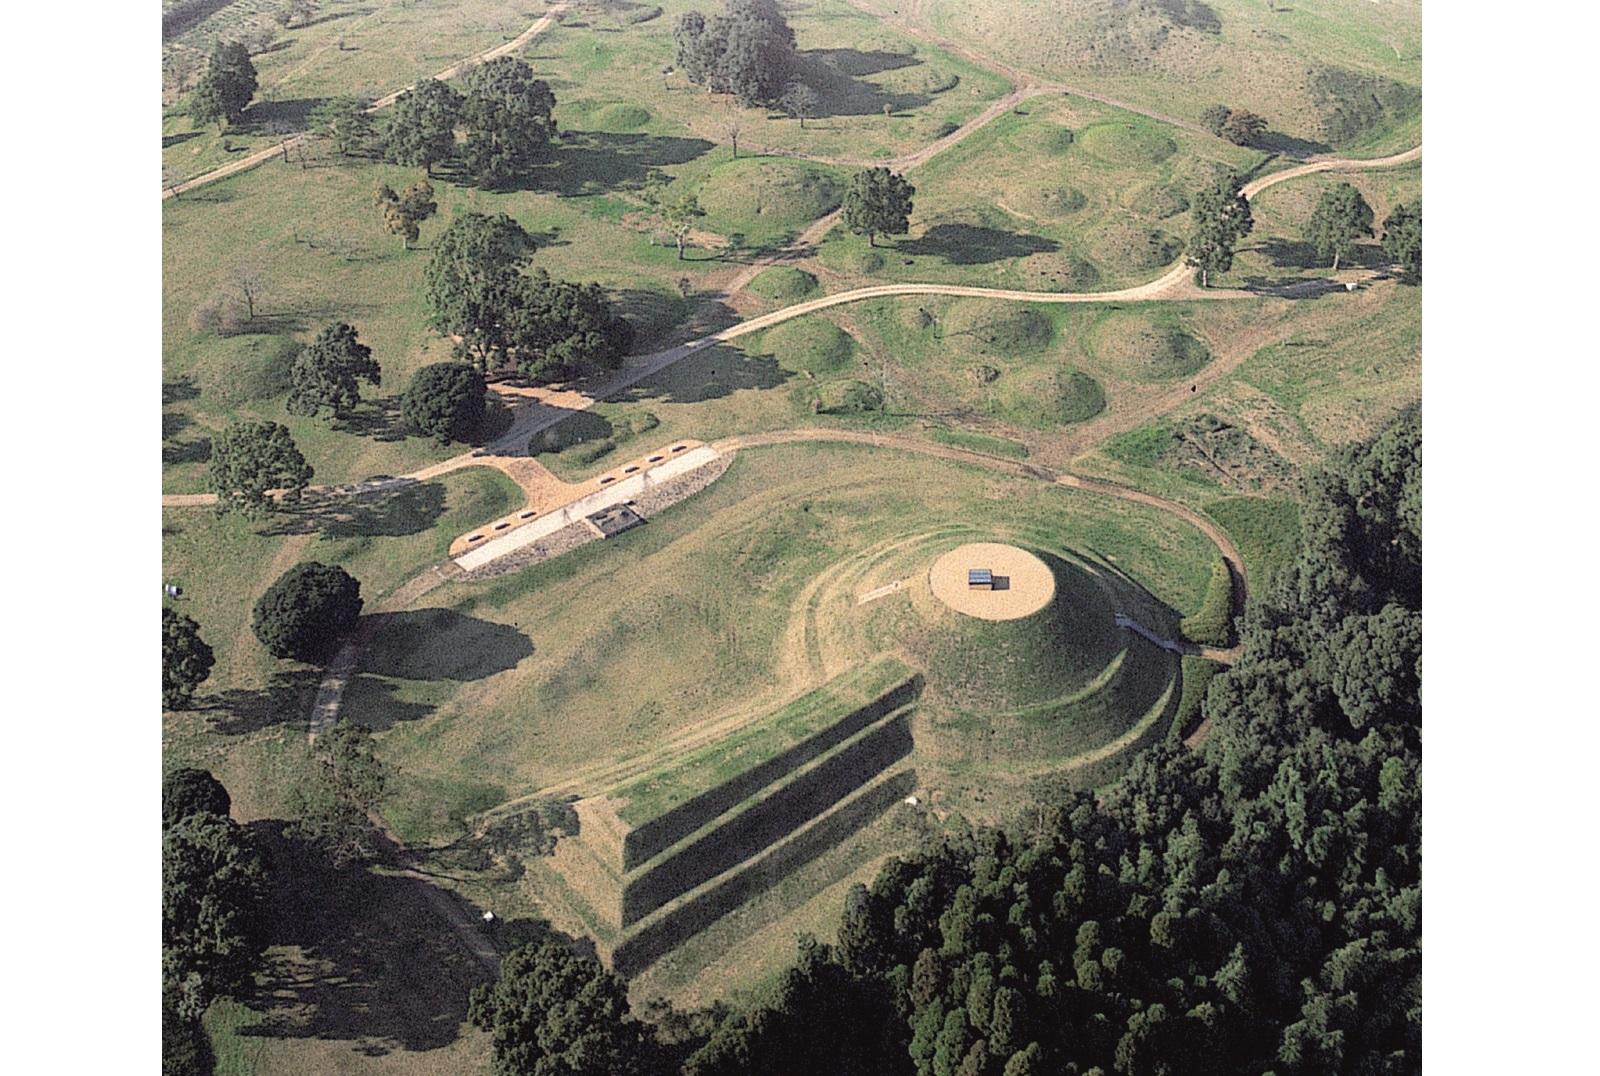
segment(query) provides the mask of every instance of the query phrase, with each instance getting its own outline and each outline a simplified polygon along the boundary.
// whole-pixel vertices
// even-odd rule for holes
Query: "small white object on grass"
[[[903,802],[908,805],[914,807],[919,805],[920,801],[916,795],[909,795]]]
[[[483,921],[487,923],[494,921],[495,917],[494,913],[487,910],[483,912],[482,917]]]

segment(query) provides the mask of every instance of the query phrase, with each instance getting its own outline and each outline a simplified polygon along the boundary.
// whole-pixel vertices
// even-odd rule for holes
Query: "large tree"
[[[634,333],[632,324],[615,312],[603,289],[592,283],[584,285],[552,279],[542,268],[520,280],[510,313],[512,357],[519,372],[532,380],[545,382],[563,380],[617,368],[631,345]]]
[[[321,102],[310,114],[312,129],[330,139],[341,158],[368,153],[375,136],[375,126],[369,103],[365,99],[354,97],[335,97]]]
[[[442,445],[456,439],[466,440],[481,427],[486,411],[486,384],[482,373],[474,366],[461,362],[444,362],[425,366],[415,374],[402,399],[402,415],[406,422],[423,435],[432,437]]]
[[[842,202],[842,220],[854,234],[865,234],[873,246],[877,234],[894,235],[905,234],[908,230],[915,188],[900,176],[883,167],[877,167],[858,172],[850,178]]]
[[[426,180],[419,180],[398,194],[386,184],[380,184],[374,195],[374,204],[381,212],[387,230],[401,237],[404,250],[419,238],[421,222],[433,216],[437,209],[434,187]]]
[[[466,99],[461,115],[468,136],[462,152],[463,160],[479,186],[491,189],[505,188],[545,157],[556,128],[552,113],[557,100],[546,81],[535,78],[527,63],[512,57],[500,57],[474,68],[466,77]]]
[[[386,132],[384,154],[391,163],[424,167],[431,178],[433,166],[455,155],[455,129],[461,119],[463,100],[460,94],[436,79],[425,79],[398,97],[392,109]]]
[[[499,1076],[642,1076],[655,1070],[646,1029],[630,1014],[625,982],[589,956],[580,956],[553,938],[516,949],[502,961],[497,981],[477,987],[470,997],[469,1018],[474,1025],[490,1034],[494,1072]]]
[[[209,771],[188,767],[181,767],[171,771],[163,778],[161,791],[162,801],[162,825],[168,828],[195,814],[205,813],[228,818],[231,808],[231,798],[226,789]]]
[[[1268,124],[1265,118],[1246,109],[1231,110],[1217,133],[1229,141],[1241,146],[1254,146],[1268,130]]]
[[[259,857],[243,830],[229,818],[200,810],[164,828],[162,856],[162,957],[164,990],[178,1016],[194,1020],[217,997],[240,994],[248,989],[264,946],[261,913],[265,877]]]
[[[273,656],[314,662],[328,658],[355,626],[363,604],[359,583],[342,568],[315,562],[306,562],[288,569],[263,594],[254,607],[252,619],[253,632]]]
[[[699,12],[685,12],[674,26],[675,65],[687,78],[716,92],[733,94],[746,107],[775,100],[781,95],[795,65],[795,37],[774,0],[727,0],[723,13],[708,19]]]
[[[1422,205],[1420,200],[1414,204],[1398,204],[1383,223],[1382,245],[1385,252],[1400,268],[1405,279],[1413,283],[1420,282],[1422,269]]]
[[[509,346],[510,314],[524,266],[535,250],[534,239],[515,220],[503,213],[493,217],[471,212],[458,215],[435,241],[425,274],[426,293],[432,312],[432,325],[443,334],[458,338],[457,352],[486,370],[502,360]]]
[[[162,698],[164,710],[187,709],[196,688],[208,678],[215,661],[213,650],[200,636],[197,622],[167,605],[162,607]]]
[[[1321,258],[1331,258],[1333,271],[1338,270],[1340,260],[1354,252],[1358,239],[1373,236],[1374,212],[1356,188],[1348,183],[1341,183],[1323,192],[1307,225],[1306,237]]]
[[[291,386],[286,405],[288,413],[313,417],[326,408],[335,417],[347,416],[360,402],[359,381],[378,386],[381,378],[380,366],[372,357],[372,348],[360,342],[354,327],[344,322],[325,327],[311,344],[300,351],[291,366]]]
[[[1253,217],[1238,176],[1230,174],[1218,178],[1214,184],[1198,192],[1191,203],[1194,226],[1187,249],[1189,264],[1202,270],[1202,287],[1209,287],[1209,273],[1230,270],[1237,243],[1253,229]]]
[[[233,41],[218,41],[214,47],[208,64],[190,98],[189,107],[191,118],[198,124],[217,122],[221,128],[237,120],[250,102],[258,86],[257,73],[244,44]]]
[[[254,517],[271,509],[271,492],[281,490],[283,503],[296,504],[315,473],[294,443],[287,428],[279,423],[268,421],[241,421],[229,426],[213,438],[207,480],[211,491],[217,495],[217,510],[220,515],[235,510]]]

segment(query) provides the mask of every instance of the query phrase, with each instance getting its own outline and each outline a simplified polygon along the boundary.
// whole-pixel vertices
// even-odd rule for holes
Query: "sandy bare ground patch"
[[[982,619],[996,621],[1019,619],[1037,612],[1052,600],[1056,589],[1054,575],[1045,563],[1032,553],[1011,545],[988,542],[963,544],[937,558],[929,569],[929,583],[934,596],[957,613]],[[968,586],[968,570],[978,568],[991,570],[995,584],[982,588]]]

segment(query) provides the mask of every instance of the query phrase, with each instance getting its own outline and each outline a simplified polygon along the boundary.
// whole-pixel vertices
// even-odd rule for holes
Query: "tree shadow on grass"
[[[529,172],[517,188],[569,197],[642,188],[656,169],[689,163],[713,149],[715,144],[700,138],[665,137],[644,134],[568,131],[562,134],[548,163]]]
[[[162,406],[194,399],[199,397],[201,391],[189,375],[180,375],[169,381],[162,381]]]
[[[274,673],[266,687],[259,689],[234,689],[203,696],[197,700],[197,710],[208,715],[214,730],[223,735],[247,735],[283,723],[304,720],[321,678],[321,669],[304,666]]]
[[[342,432],[368,437],[380,442],[393,442],[404,441],[406,434],[405,425],[402,417],[400,400],[395,397],[379,397],[362,401],[353,412],[336,421],[335,428]]]
[[[399,699],[397,695],[398,687],[387,679],[358,672],[350,678],[341,699],[340,709],[342,720],[364,725],[376,731],[384,731],[401,723],[421,720],[431,715],[436,708],[430,704]]]
[[[1266,257],[1275,268],[1326,269],[1331,267],[1331,259],[1320,256],[1312,243],[1301,240],[1273,237],[1252,248]],[[1340,261],[1341,268],[1359,268],[1378,269],[1385,268],[1390,262],[1379,244],[1373,243],[1359,243],[1352,252]]]
[[[911,56],[844,48],[807,50],[799,54],[796,79],[813,87],[820,99],[816,114],[821,118],[880,114],[887,108],[890,113],[898,113],[926,106],[932,99],[925,93],[894,93],[865,80],[865,76],[919,65],[923,62]]]
[[[285,821],[267,820],[249,824],[249,830],[268,860],[269,896],[263,925],[271,948],[252,1007],[263,1013],[265,1020],[240,1032],[249,1037],[350,1041],[361,1054],[372,1057],[440,1049],[458,1040],[465,1020],[470,989],[491,976],[463,945],[416,879],[378,874],[360,866],[334,868],[316,849],[290,835]]]
[[[463,682],[478,680],[512,669],[535,652],[529,637],[515,627],[471,617],[443,607],[409,611],[371,614],[362,628],[367,638],[358,663],[359,671],[373,675],[423,681],[445,680]]]
[[[1046,238],[966,223],[936,224],[918,239],[896,243],[894,249],[904,254],[940,256],[949,264],[964,265],[984,264],[1059,250],[1059,243]]]
[[[304,534],[318,532],[329,538],[397,537],[421,533],[434,525],[445,511],[445,489],[437,483],[414,482],[397,488],[368,494],[305,494],[298,510],[274,515],[263,534],[274,535]]]
[[[1312,156],[1331,152],[1332,147],[1325,143],[1298,138],[1281,132],[1268,130],[1256,142],[1254,147],[1270,154],[1275,154],[1302,160]]]
[[[196,131],[188,131],[162,136],[162,146],[163,150],[183,143],[199,136],[200,132]]]
[[[251,105],[243,115],[238,130],[242,133],[259,133],[270,129],[278,131],[302,131],[308,128],[310,114],[328,99],[320,97],[309,97],[270,101],[259,101]]]
[[[623,392],[617,398],[631,402],[694,403],[723,398],[737,391],[748,389],[770,389],[782,386],[794,376],[770,356],[750,355],[726,345],[716,345],[694,353]]]

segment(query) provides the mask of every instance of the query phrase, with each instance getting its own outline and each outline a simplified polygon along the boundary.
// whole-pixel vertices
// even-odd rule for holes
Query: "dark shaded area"
[[[167,41],[186,32],[208,17],[230,4],[233,0],[181,0],[163,13],[162,24],[162,40]]]
[[[238,128],[241,133],[259,133],[273,125],[279,125],[278,131],[302,131],[308,128],[310,114],[328,99],[320,97],[307,97],[281,100],[258,101],[250,105],[242,115]]]
[[[1332,147],[1326,143],[1294,137],[1282,132],[1268,130],[1256,142],[1254,147],[1270,153],[1298,159],[1304,159],[1314,155],[1331,152]]]
[[[389,729],[400,723],[418,721],[430,716],[436,708],[432,705],[402,700],[397,697],[397,686],[376,676],[358,673],[351,676],[341,701],[341,710],[346,717],[379,732]]]
[[[200,132],[196,131],[191,131],[162,136],[162,148],[165,149],[181,144],[198,136]]]
[[[511,669],[535,652],[530,638],[516,628],[470,617],[449,609],[431,608],[411,611],[373,614],[363,619],[363,632],[370,640],[363,649],[358,666],[362,672],[389,677],[416,680],[448,680],[463,682],[481,679]]]
[[[396,537],[420,533],[431,528],[445,511],[445,490],[440,484],[419,482],[392,489],[366,494],[305,493],[297,510],[276,514],[263,534],[281,535],[320,532],[329,538]]]
[[[197,700],[195,709],[211,716],[212,728],[224,735],[247,735],[281,723],[302,721],[309,708],[321,678],[321,670],[311,667],[299,667],[275,673],[266,687],[259,689],[234,689],[206,695]],[[253,636],[247,645],[259,646]]]
[[[379,397],[362,401],[351,413],[337,420],[336,428],[343,432],[369,437],[380,442],[393,442],[405,440],[407,430],[401,412],[401,400],[396,397]]]
[[[1215,10],[1209,5],[1198,0],[1157,0],[1157,4],[1165,15],[1175,26],[1192,29],[1211,34],[1220,34],[1222,27],[1220,18]]]
[[[699,138],[666,137],[647,134],[565,131],[553,146],[549,162],[535,169],[510,188],[550,193],[570,197],[642,188],[656,169],[689,163],[715,148],[713,143]]]
[[[1059,250],[1059,244],[1053,240],[1023,233],[963,223],[936,224],[918,239],[897,242],[894,249],[904,254],[940,256],[952,265],[976,265]]]
[[[1302,240],[1273,237],[1253,247],[1269,259],[1275,268],[1297,268],[1301,269],[1326,268],[1331,265],[1331,259],[1319,256],[1313,244]],[[1341,268],[1350,267],[1384,269],[1391,262],[1378,243],[1359,243],[1351,253],[1340,260]]]
[[[187,375],[180,375],[172,380],[162,382],[162,402],[163,406],[175,403],[199,398],[200,390],[191,377]]]
[[[744,389],[767,389],[779,387],[794,376],[770,356],[750,356],[726,345],[719,345],[696,352],[646,380],[628,388],[613,398],[627,402],[656,401],[664,403],[693,403],[722,398]]]
[[[919,65],[923,62],[912,56],[844,48],[806,50],[798,54],[794,79],[816,89],[819,99],[815,115],[819,118],[881,114],[886,106],[892,114],[923,107],[931,102],[929,95],[916,93],[892,93],[873,83],[864,81],[865,76]]]

